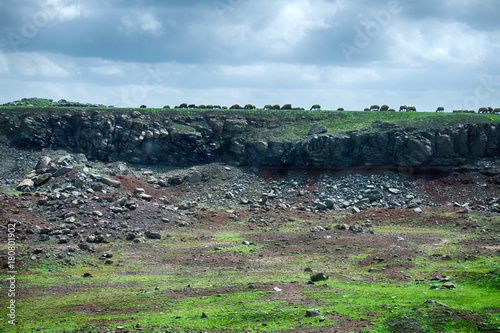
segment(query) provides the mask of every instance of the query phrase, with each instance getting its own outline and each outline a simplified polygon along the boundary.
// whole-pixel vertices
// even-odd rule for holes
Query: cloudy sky
[[[414,105],[420,110],[435,110],[440,104],[448,110],[460,108],[475,109],[481,106],[500,107],[500,1],[495,0],[158,0],[0,0],[0,104],[26,97],[39,97],[134,107],[144,103],[151,107],[184,103],[232,105],[251,103],[261,107],[265,104],[290,104],[307,108],[317,103],[326,109],[344,108],[358,110],[373,104],[389,104],[392,108],[403,104]]]

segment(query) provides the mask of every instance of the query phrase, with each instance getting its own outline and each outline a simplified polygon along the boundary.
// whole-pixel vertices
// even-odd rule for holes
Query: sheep
[[[364,111],[370,111],[370,108],[364,108]]]
[[[415,106],[408,106],[407,112],[415,112],[417,111]]]
[[[282,106],[281,109],[282,110],[292,110],[292,105],[290,104],[286,104]]]
[[[373,105],[370,107],[370,111],[378,111],[380,110],[380,106],[378,105]]]
[[[399,109],[400,112],[405,111],[405,112],[408,111],[408,106],[406,105],[401,105]]]
[[[380,111],[388,111],[390,107],[388,106],[390,105],[385,104],[380,107]]]
[[[436,112],[444,112],[444,107],[443,106],[439,106],[436,110]]]
[[[340,107],[336,110],[339,111],[344,111],[344,108]]]
[[[164,109],[170,109],[170,106],[168,105],[163,106]]]
[[[314,104],[311,108],[310,110],[321,110],[321,106],[318,104]]]
[[[230,109],[233,109],[240,110],[244,108],[239,105],[239,104],[235,104],[231,106]]]

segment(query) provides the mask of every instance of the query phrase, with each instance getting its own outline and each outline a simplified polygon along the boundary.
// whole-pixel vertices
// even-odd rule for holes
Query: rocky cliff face
[[[85,154],[89,157],[105,161],[124,160],[135,163],[154,164],[158,163],[179,166],[217,162],[256,166],[263,165],[330,166],[389,165],[406,166],[431,165],[459,165],[485,158],[496,158],[500,156],[500,123],[461,124],[450,128],[406,128],[390,123],[375,123],[369,128],[344,132],[309,136],[297,141],[267,139],[258,132],[281,126],[284,119],[278,119],[268,114],[264,115],[245,113],[213,112],[197,113],[121,111],[95,110],[6,110],[0,110],[0,131],[18,146],[62,148]]]

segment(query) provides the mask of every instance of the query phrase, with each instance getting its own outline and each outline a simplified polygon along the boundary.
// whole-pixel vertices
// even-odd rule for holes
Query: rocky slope
[[[241,165],[260,166],[264,165],[279,166],[338,166],[342,167],[372,165],[416,166],[426,165],[455,166],[500,156],[500,126],[494,122],[475,123],[433,127],[405,127],[394,123],[376,122],[368,128],[343,132],[325,133],[325,129],[320,127],[301,140],[271,139],[265,135],[266,131],[297,120],[289,117],[285,119],[270,114],[227,112],[166,112],[156,113],[147,111],[54,109],[35,110],[21,109],[15,111],[4,109],[0,111],[0,132],[17,146],[61,148],[77,153],[84,153],[88,158],[106,161],[124,161],[143,164],[159,164],[181,166],[219,162]]]

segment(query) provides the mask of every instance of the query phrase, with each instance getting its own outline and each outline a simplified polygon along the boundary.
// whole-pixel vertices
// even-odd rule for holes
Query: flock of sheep
[[[256,106],[252,104],[247,104],[243,106],[235,104],[230,107],[210,104],[206,105],[203,104],[199,105],[184,103],[173,108],[178,109],[204,109],[215,110],[219,109],[242,110],[257,110]],[[306,110],[301,107],[294,107],[290,104],[286,104],[282,106],[278,104],[268,104],[264,106],[263,110]],[[375,104],[370,106],[369,108],[364,108],[364,111],[384,111],[395,112],[395,108],[391,108],[386,103],[381,106]],[[480,107],[477,112],[478,113],[491,113],[500,114],[500,108],[484,107]],[[417,110],[415,106],[411,105],[410,106],[404,105],[399,106],[399,112],[416,112]],[[476,113],[476,111],[474,110],[453,110],[453,113]],[[309,110],[322,110],[321,106],[318,104],[314,104]],[[443,112],[446,110],[440,105],[435,112]],[[170,109],[170,105],[166,105],[162,108]],[[338,108],[337,111],[344,111],[344,108]],[[140,107],[146,107],[145,105]]]

